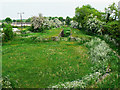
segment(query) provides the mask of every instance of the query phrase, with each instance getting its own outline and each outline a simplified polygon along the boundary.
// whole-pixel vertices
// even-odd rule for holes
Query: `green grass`
[[[54,85],[60,82],[63,82],[75,80],[81,78],[88,73],[92,72],[89,67],[91,66],[90,63],[90,61],[88,59],[88,55],[86,54],[87,50],[87,48],[82,46],[77,45],[73,42],[48,42],[50,43],[45,42],[47,43],[29,44],[23,44],[3,46],[3,72],[3,76],[9,75],[9,77],[14,87],[25,87],[23,88],[29,87],[40,88],[38,87],[44,88],[52,84],[54,84]]]
[[[73,41],[65,41],[63,40],[55,42],[56,41],[42,42],[34,42],[33,39],[29,38],[22,38],[22,37],[33,36],[37,37],[48,38],[58,36],[64,27],[63,28],[59,28],[55,29],[47,30],[46,29],[44,33],[34,33],[24,34],[20,37],[21,35],[16,36],[12,41],[6,42],[3,43],[2,52],[2,71],[3,77],[9,75],[8,78],[9,78],[12,85],[12,87],[19,88],[46,88],[51,85],[56,85],[61,82],[62,83],[74,81],[79,79],[80,80],[85,76],[93,72],[90,68],[94,66],[93,65],[90,59],[90,55],[88,54],[89,50],[90,49],[83,45],[84,44],[79,42]],[[108,81],[113,77],[116,81],[116,74],[117,69],[115,65],[117,65],[117,61],[112,61],[111,67],[113,71],[112,70],[112,74],[101,83],[99,83],[95,86],[94,87],[102,88],[102,87],[106,88],[106,85],[114,85],[110,87],[113,87],[119,82],[112,80],[112,82]],[[79,31],[81,30],[71,28],[72,36],[73,37],[78,37],[86,40],[83,41],[86,42],[88,38],[89,39],[95,37],[93,36],[88,35],[83,31]],[[113,56],[113,58],[117,58],[115,57]],[[115,81],[115,84],[111,84],[114,83]],[[91,82],[94,83],[96,82]]]
[[[92,36],[86,34],[85,31],[83,31],[76,29],[72,28],[72,35],[73,37],[86,38],[87,39],[88,38],[92,38]]]
[[[55,29],[45,30],[42,34],[41,32],[37,33],[32,33],[21,35],[24,36],[32,36],[30,35],[36,36],[40,36],[44,38],[48,38],[58,36],[59,34],[62,30],[62,28],[59,28]]]

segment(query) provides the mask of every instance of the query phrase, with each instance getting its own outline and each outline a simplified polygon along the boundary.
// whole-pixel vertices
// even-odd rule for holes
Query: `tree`
[[[59,17],[58,19],[62,22],[64,21],[63,17]]]
[[[67,16],[65,21],[66,23],[66,25],[70,25],[70,23],[72,19],[68,16]]]
[[[16,22],[15,18],[13,21],[14,22]]]
[[[89,17],[89,18],[85,25],[86,27],[86,31],[92,34],[102,34],[102,28],[105,23],[97,19],[97,16],[93,16],[93,15],[92,13]]]
[[[14,35],[13,36],[12,26],[9,24],[5,24],[4,29],[3,27],[4,36],[3,37],[3,41],[7,41],[12,40]]]
[[[71,26],[71,27],[76,28],[78,27],[78,22],[74,21],[72,21],[70,22]]]
[[[2,28],[6,27],[5,26],[4,22],[3,24],[2,22]]]
[[[86,28],[84,26],[87,20],[88,20],[88,16],[91,14],[93,14],[93,16],[97,16],[97,18],[101,19],[102,15],[101,16],[101,12],[100,12],[94,8],[93,8],[89,5],[83,5],[80,9],[78,6],[75,10],[75,17],[72,19],[76,20],[80,25],[81,22],[82,28]]]
[[[26,22],[31,22],[31,18],[29,18],[24,21]]]
[[[33,26],[36,32],[40,31],[41,33],[43,31],[43,27],[45,19],[44,18],[41,13],[40,15],[39,13],[39,17],[33,16],[31,19],[32,26]]]
[[[5,19],[5,22],[10,23],[12,23],[12,19],[8,17]]]
[[[105,12],[107,17],[106,20],[106,22],[110,21],[110,17],[112,21],[117,19],[118,17],[118,8],[115,4],[114,2],[111,6],[110,4],[108,8],[105,8]]]
[[[18,19],[18,20],[15,21],[20,22],[22,21]]]

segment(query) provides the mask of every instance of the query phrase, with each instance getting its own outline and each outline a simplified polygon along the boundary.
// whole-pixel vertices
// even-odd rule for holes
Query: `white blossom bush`
[[[71,21],[70,23],[72,28],[77,28],[78,26],[78,22],[74,21]]]
[[[97,16],[94,17],[92,14],[89,16],[89,18],[85,25],[87,32],[93,33],[96,34],[97,33],[102,34],[102,27],[105,23],[97,19]]]
[[[94,72],[96,73],[92,73],[81,78],[83,79],[79,80],[78,78],[78,80],[70,82],[60,83],[56,85],[52,86],[47,87],[49,88],[86,88],[87,86],[87,84],[88,86],[90,82],[94,82],[98,80],[100,78],[101,74],[100,72]]]
[[[113,44],[117,46],[120,45],[116,42],[117,41],[109,36],[110,35],[105,34],[103,37],[104,40]]]
[[[54,22],[51,20],[48,19],[50,18],[45,18],[43,25],[45,29],[51,29],[52,27]]]
[[[39,17],[35,16],[34,15],[31,19],[31,23],[33,27],[33,29],[37,30],[35,31],[40,31],[46,29],[57,28],[65,24],[63,23],[58,19],[57,18],[53,19],[53,20],[46,17],[43,17],[42,14],[39,14]]]
[[[39,17],[35,16],[34,15],[31,19],[31,24],[33,25],[34,29],[42,29],[44,24],[44,18],[41,13],[40,15],[39,13]]]
[[[54,21],[56,25],[56,28],[60,27],[61,25],[62,27],[62,23],[59,19],[55,18]]]
[[[98,38],[95,38],[93,39],[89,42],[86,42],[85,44],[88,48],[89,46],[90,52],[89,51],[90,54],[92,63],[94,64],[94,67],[91,68],[95,71],[99,71],[103,73],[105,73],[111,58],[111,55],[112,51],[108,44],[104,41]]]

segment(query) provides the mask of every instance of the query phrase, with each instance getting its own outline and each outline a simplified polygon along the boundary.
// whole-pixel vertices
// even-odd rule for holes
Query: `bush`
[[[117,43],[118,42],[120,42],[120,30],[118,25],[119,25],[117,21],[112,21],[114,22],[110,22],[103,26],[103,30],[104,34],[108,34],[111,38],[116,39]],[[119,44],[120,44],[120,43],[119,43]]]
[[[80,28],[78,26],[78,22],[74,21],[71,21],[70,23],[72,28]]]
[[[96,16],[94,18],[92,14],[91,14],[87,22],[86,23],[86,28],[87,32],[91,33],[92,34],[96,34],[97,33],[102,34],[102,27],[104,24],[104,22],[103,22],[99,20],[98,20]]]
[[[3,33],[4,33],[3,37],[3,41],[7,41],[12,40],[14,35],[13,36],[12,26],[9,24],[5,24],[5,27],[3,29]]]
[[[64,28],[64,37],[68,37],[70,34],[70,28]]]

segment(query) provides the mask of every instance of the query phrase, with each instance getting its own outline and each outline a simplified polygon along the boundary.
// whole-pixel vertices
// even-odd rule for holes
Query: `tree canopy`
[[[12,19],[8,17],[5,19],[5,22],[10,23],[12,23]]]

